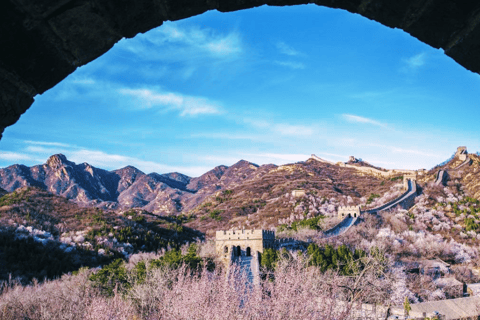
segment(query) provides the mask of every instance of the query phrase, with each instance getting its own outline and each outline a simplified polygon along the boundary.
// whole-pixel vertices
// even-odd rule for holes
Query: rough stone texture
[[[430,0],[406,0],[402,1],[378,0],[176,0],[2,0],[0,6],[0,138],[4,128],[15,123],[33,102],[33,97],[53,87],[77,68],[95,59],[107,51],[123,37],[129,38],[158,26],[168,20],[177,20],[193,16],[214,9],[224,12],[233,11],[265,5],[281,6],[312,3],[333,8],[341,8],[379,22],[389,27],[402,29],[434,48],[443,48],[446,54],[466,68],[480,74],[480,1]]]

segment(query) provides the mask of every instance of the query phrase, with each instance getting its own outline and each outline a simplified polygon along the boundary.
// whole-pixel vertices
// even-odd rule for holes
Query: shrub
[[[261,253],[260,265],[270,271],[274,271],[276,264],[279,259],[279,254],[277,250],[270,248],[266,248],[262,254]]]
[[[372,193],[369,197],[366,202],[366,204],[370,204],[375,198],[380,198],[380,195]]]
[[[213,211],[209,213],[209,217],[217,221],[221,221],[222,219],[223,218],[219,215],[222,213],[222,210],[216,209],[214,210]]]
[[[105,266],[97,272],[90,275],[89,280],[92,281],[94,287],[99,288],[102,292],[108,296],[113,296],[116,289],[120,291],[123,291],[131,287],[131,285],[128,280],[128,276],[123,259],[117,259],[109,264]]]

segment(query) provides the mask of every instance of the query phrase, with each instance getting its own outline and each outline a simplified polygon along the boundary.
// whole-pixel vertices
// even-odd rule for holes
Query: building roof
[[[438,301],[422,302],[424,303],[411,304],[411,310],[410,314],[421,314],[425,312],[428,315],[437,312],[440,314],[445,316],[445,320],[450,320],[461,319],[469,317],[477,317],[480,313],[480,296],[474,296],[463,298],[442,300]]]

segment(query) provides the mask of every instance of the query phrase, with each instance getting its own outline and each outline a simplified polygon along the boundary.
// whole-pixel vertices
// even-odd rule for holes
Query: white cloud
[[[135,39],[122,43],[122,46],[131,52],[149,60],[153,59],[178,61],[182,60],[209,56],[215,58],[230,58],[235,57],[243,52],[243,44],[239,33],[235,31],[227,33],[218,33],[211,29],[207,28],[200,28],[196,26],[183,27],[171,22],[167,22],[162,26],[143,35]],[[157,50],[152,50],[152,46],[156,47]]]
[[[258,157],[262,158],[266,158],[292,162],[305,161],[310,157],[310,155],[302,154],[289,154],[269,153],[263,153],[261,154],[254,154],[252,155]]]
[[[221,133],[202,133],[192,134],[187,137],[192,138],[200,138],[215,139],[236,140],[260,140],[260,137],[255,135],[243,134],[238,134],[232,133],[234,134],[219,132]]]
[[[305,161],[311,156],[303,154],[291,154],[269,153],[242,153],[242,157],[249,161],[260,165],[265,164],[272,163],[278,165],[282,165],[284,164]]]
[[[34,141],[30,140],[24,140],[23,142],[27,144],[33,145],[48,146],[65,147],[71,147],[71,145],[63,143],[55,142]]]
[[[427,56],[427,54],[423,52],[413,56],[407,59],[403,59],[403,61],[405,65],[401,70],[401,71],[406,72],[411,71],[415,71],[421,67],[425,65]]]
[[[347,156],[338,154],[328,153],[324,152],[320,152],[318,153],[314,153],[317,155],[322,155],[332,157],[339,159],[342,159],[347,160],[348,158]]]
[[[291,56],[296,56],[300,54],[300,52],[296,50],[292,47],[281,41],[282,42],[277,42],[276,45],[280,53]]]
[[[22,153],[13,152],[5,151],[0,151],[0,158],[1,160],[14,161],[29,160],[33,160],[33,159],[30,155]]]
[[[180,111],[180,116],[194,116],[204,114],[218,114],[222,113],[220,107],[202,97],[194,97],[168,92],[159,92],[148,89],[132,89],[125,88],[117,90],[120,94],[131,96],[139,100],[142,104],[140,108],[162,107],[165,111],[174,110]]]
[[[71,152],[67,156],[70,160],[79,163],[87,162],[92,165],[105,169],[118,169],[126,166],[131,165],[147,173],[154,172],[160,173],[177,172],[193,176],[199,176],[212,168],[204,166],[173,166],[126,156],[115,154],[110,154],[100,151],[83,149]]]
[[[225,37],[218,39],[214,39],[210,41],[210,42],[206,44],[206,48],[211,52],[217,55],[223,56],[227,56],[239,53],[242,51],[240,41],[238,34],[234,33],[230,33]]]
[[[387,91],[367,91],[359,93],[353,94],[351,96],[352,98],[370,100],[376,100],[380,98],[392,96],[395,92],[395,90],[391,90]]]
[[[243,121],[248,124],[256,128],[261,129],[265,129],[272,132],[282,135],[287,136],[311,136],[315,132],[315,128],[313,126],[299,125],[294,125],[286,123],[276,123],[269,121],[265,120],[248,118],[244,118]]]
[[[68,151],[67,149],[52,148],[52,147],[49,148],[47,147],[31,145],[32,146],[27,146],[24,150],[31,153],[34,153],[46,155],[51,155],[60,153],[64,153]]]
[[[355,115],[347,114],[343,114],[342,117],[347,121],[353,123],[360,123],[369,124],[377,126],[386,128],[388,126],[385,124],[380,122],[373,119],[368,118]]]
[[[79,79],[74,79],[70,81],[73,83],[83,85],[93,85],[95,84],[95,80],[90,78],[77,78]]]
[[[299,62],[285,61],[275,61],[275,64],[277,64],[281,66],[287,67],[296,70],[301,69],[305,69],[305,65],[304,64]]]
[[[57,142],[52,142],[30,141],[23,141],[28,145],[23,149],[23,153],[9,152],[0,151],[0,160],[16,162],[22,161],[34,161],[44,163],[48,157],[54,154],[63,153],[69,160],[78,164],[85,162],[102,169],[112,170],[121,168],[130,165],[134,166],[147,173],[153,172],[164,173],[175,171],[192,176],[198,176],[212,169],[212,167],[195,165],[196,166],[174,166],[117,154],[108,153],[101,151],[88,149]],[[63,148],[56,148],[58,146]]]
[[[386,147],[389,148],[393,153],[410,154],[423,156],[436,158],[441,159],[444,157],[440,154],[428,152],[412,149],[407,149],[391,146]]]
[[[217,165],[221,165],[219,164],[226,165],[231,165],[236,163],[241,160],[241,157],[229,156],[223,156],[207,155],[209,156],[204,156],[198,157],[203,160],[211,163],[215,163]]]

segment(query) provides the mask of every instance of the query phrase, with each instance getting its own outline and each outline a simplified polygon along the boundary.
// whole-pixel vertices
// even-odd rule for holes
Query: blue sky
[[[430,168],[448,158],[459,145],[466,145],[471,153],[480,150],[479,127],[480,76],[467,71],[437,49],[433,49],[402,31],[392,29],[349,12],[310,5],[289,7],[264,7],[229,13],[210,12],[185,20],[164,23],[161,27],[116,44],[113,49],[89,64],[80,68],[51,90],[36,97],[32,108],[23,115],[17,124],[6,129],[0,144],[0,168],[19,162],[28,165],[44,163],[51,154],[62,153],[77,163],[85,162],[107,169],[115,169],[131,164],[148,173],[178,171],[195,177],[220,164],[231,165],[242,158],[259,164],[271,163],[282,164],[305,160],[312,154],[334,161],[346,161],[350,154],[385,168]]]

